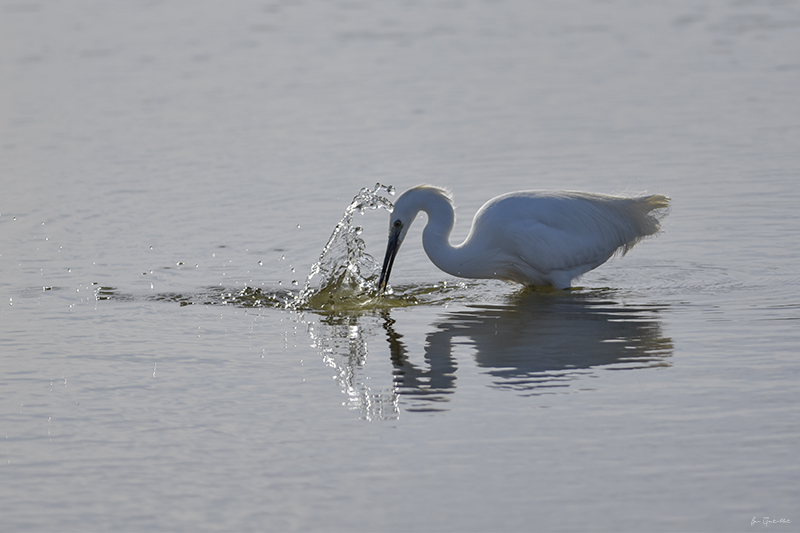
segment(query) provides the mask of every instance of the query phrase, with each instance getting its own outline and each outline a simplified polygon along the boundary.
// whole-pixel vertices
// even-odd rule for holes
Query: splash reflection
[[[324,362],[335,371],[335,377],[347,398],[345,405],[350,409],[359,411],[360,417],[367,420],[388,420],[398,418],[400,412],[396,387],[391,384],[384,387],[370,385],[371,378],[363,372],[368,357],[368,338],[374,338],[379,328],[379,316],[351,314],[322,315],[319,325],[307,322],[308,331],[313,341],[312,346],[319,350]]]

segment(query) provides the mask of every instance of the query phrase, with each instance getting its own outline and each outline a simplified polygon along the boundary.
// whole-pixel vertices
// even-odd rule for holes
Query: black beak
[[[394,260],[401,244],[400,237],[402,226],[398,227],[392,227],[389,234],[389,238],[385,257],[379,280],[378,287],[379,293],[383,294],[386,289]]]

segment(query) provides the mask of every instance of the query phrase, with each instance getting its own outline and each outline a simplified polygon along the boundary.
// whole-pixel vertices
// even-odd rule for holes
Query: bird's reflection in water
[[[599,368],[614,370],[650,368],[669,365],[668,359],[672,353],[672,341],[662,333],[659,314],[664,307],[644,305],[626,305],[614,300],[613,294],[598,292],[547,292],[521,291],[502,305],[471,306],[447,313],[434,323],[426,336],[423,355],[410,353],[389,310],[371,318],[372,324],[365,316],[337,317],[339,333],[326,340],[318,338],[328,363],[335,368],[352,407],[361,410],[364,418],[397,418],[400,402],[404,411],[429,411],[446,410],[449,397],[456,391],[458,365],[467,363],[459,353],[454,353],[454,346],[466,346],[480,369],[490,377],[490,386],[514,391],[523,395],[537,395],[569,390],[583,376],[593,376]],[[376,326],[385,329],[393,370],[393,385],[388,389],[373,391],[356,377],[366,361],[367,349],[365,331],[374,333]],[[334,352],[348,356],[335,358]]]
[[[663,308],[651,306],[627,306],[598,294],[565,293],[558,291],[547,293],[527,291],[517,294],[506,305],[490,306],[474,306],[447,314],[434,324],[426,339],[423,368],[412,363],[390,319],[383,323],[388,335],[398,394],[411,405],[405,410],[430,410],[443,408],[442,402],[456,390],[457,359],[452,351],[455,345],[466,345],[472,350],[477,366],[490,376],[493,387],[515,390],[524,395],[536,395],[564,390],[580,375],[592,375],[598,367],[610,369],[631,369],[667,366],[673,343],[662,333],[658,315]]]

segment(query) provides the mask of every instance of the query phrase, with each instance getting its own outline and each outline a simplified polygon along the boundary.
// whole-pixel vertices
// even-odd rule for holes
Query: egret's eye
[[[395,221],[394,226],[395,228],[399,228],[403,225],[402,224],[400,220],[396,220],[398,221]]]

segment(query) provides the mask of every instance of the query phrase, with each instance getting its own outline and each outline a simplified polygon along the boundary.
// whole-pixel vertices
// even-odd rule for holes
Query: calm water
[[[800,531],[800,289],[800,192],[800,5],[795,2],[512,2],[206,2],[58,2],[0,1],[0,518],[6,531],[284,530],[455,531]],[[663,234],[591,273],[570,293],[526,292],[502,282],[463,282],[435,270],[423,253],[417,223],[396,262],[392,280],[397,290],[418,295],[421,305],[345,313],[258,307],[238,294],[296,295],[352,197],[377,181],[404,189],[425,181],[453,189],[459,218],[452,240],[464,239],[472,215],[485,200],[512,189],[541,188],[665,193],[674,200]],[[381,209],[356,216],[369,253],[382,256],[388,216]],[[792,521],[764,526],[763,518]]]

